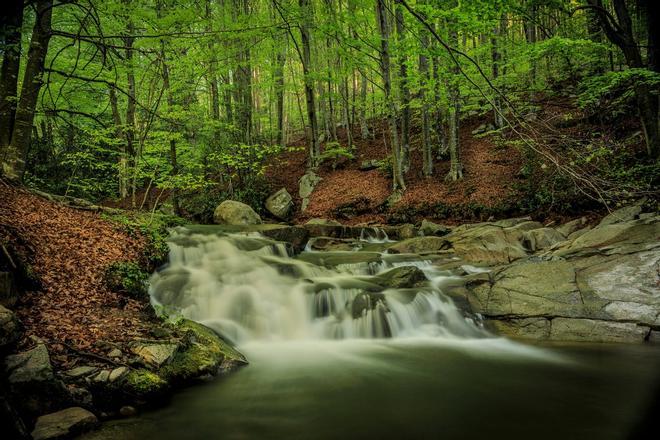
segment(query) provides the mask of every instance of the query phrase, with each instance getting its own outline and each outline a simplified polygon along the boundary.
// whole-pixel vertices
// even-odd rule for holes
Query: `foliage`
[[[109,288],[113,291],[124,294],[137,299],[144,299],[147,295],[147,285],[149,277],[149,273],[144,271],[140,264],[130,261],[119,261],[113,263],[106,268],[104,275],[104,281]]]
[[[344,147],[338,142],[327,142],[324,149],[319,157],[320,163],[324,163],[330,160],[332,169],[335,170],[339,164],[347,160],[353,160],[355,156],[348,148]]]

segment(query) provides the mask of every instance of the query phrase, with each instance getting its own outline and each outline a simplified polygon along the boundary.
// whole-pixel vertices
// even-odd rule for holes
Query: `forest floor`
[[[53,363],[62,368],[79,355],[78,351],[89,352],[101,352],[105,343],[120,344],[132,339],[149,336],[155,324],[147,312],[148,302],[135,300],[109,290],[104,279],[104,270],[115,262],[141,260],[147,241],[142,237],[130,235],[96,213],[70,208],[0,181],[0,241],[8,243],[27,263],[41,286],[22,295],[16,312],[26,328],[26,336],[35,336],[45,341],[52,355]]]
[[[392,209],[396,210],[415,209],[440,203],[454,206],[476,204],[492,208],[515,194],[514,187],[523,161],[519,151],[504,145],[498,146],[492,136],[472,135],[473,131],[489,121],[485,118],[474,117],[463,122],[459,132],[465,171],[463,180],[458,182],[446,182],[445,176],[449,170],[449,160],[436,161],[433,176],[425,178],[422,173],[422,157],[419,133],[413,130],[411,134],[411,169],[405,176],[407,188],[403,197]],[[349,218],[338,218],[346,224],[371,223],[386,223],[386,213],[377,211],[391,194],[392,179],[378,169],[360,170],[362,161],[385,159],[389,154],[386,142],[386,128],[384,123],[372,127],[373,137],[362,139],[358,136],[354,141],[356,152],[354,160],[340,162],[334,171],[329,164],[321,165],[318,174],[323,178],[312,194],[307,212],[297,215],[294,222],[303,222],[312,217],[337,218],[337,210],[352,204],[360,205],[364,214]],[[295,197],[298,193],[298,181],[305,172],[306,142],[304,138],[291,143],[298,150],[281,154],[276,165],[267,170],[267,176],[274,188],[283,187]],[[348,145],[345,130],[338,130],[338,140],[341,145]]]

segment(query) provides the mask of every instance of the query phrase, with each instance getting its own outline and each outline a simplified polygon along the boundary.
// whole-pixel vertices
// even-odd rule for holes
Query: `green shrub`
[[[336,170],[337,166],[341,164],[344,161],[349,161],[354,159],[354,154],[348,149],[342,146],[337,142],[327,142],[325,146],[323,153],[319,156],[319,160],[321,164],[323,164],[329,161],[331,162],[331,166],[333,170]]]
[[[137,299],[142,299],[148,296],[147,289],[149,273],[145,272],[138,263],[130,261],[119,261],[112,264],[106,268],[104,275],[104,282],[112,291],[124,294]]]

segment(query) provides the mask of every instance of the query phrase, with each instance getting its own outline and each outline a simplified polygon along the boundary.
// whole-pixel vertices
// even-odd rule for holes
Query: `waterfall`
[[[407,261],[388,261],[385,255],[377,262],[350,262],[356,252],[333,252],[334,257],[341,259],[346,254],[347,263],[329,267],[313,264],[293,256],[289,245],[270,240],[256,233],[246,234],[195,233],[180,227],[171,236],[169,263],[153,275],[150,284],[151,299],[156,307],[206,324],[237,343],[259,340],[293,340],[424,337],[469,338],[487,335],[474,320],[465,316],[441,290],[444,281],[453,276],[436,270],[430,261],[419,259]],[[397,289],[384,284],[388,271],[412,265],[422,271],[427,281]],[[361,240],[386,241],[387,235],[362,236]]]

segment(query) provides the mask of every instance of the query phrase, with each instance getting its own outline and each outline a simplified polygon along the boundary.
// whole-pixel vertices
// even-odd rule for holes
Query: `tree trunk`
[[[124,37],[125,52],[125,56],[128,67],[127,71],[128,99],[125,119],[126,123],[125,136],[126,134],[126,142],[127,167],[132,175],[130,182],[131,204],[132,208],[136,208],[136,203],[137,165],[137,157],[135,145],[136,113],[136,86],[133,62],[133,46],[134,40],[132,23],[129,22],[127,29],[127,36]]]
[[[36,7],[37,13],[30,44],[20,97],[17,106],[11,140],[3,160],[3,174],[10,178],[22,179],[25,165],[25,155],[29,147],[33,121],[40,90],[43,80],[44,64],[51,35],[51,25],[53,0],[36,0]]]
[[[0,158],[4,157],[4,151],[10,145],[16,110],[17,87],[20,64],[21,48],[21,28],[23,20],[23,0],[10,0],[6,6],[8,14],[2,32],[4,43],[1,48],[4,54],[0,75]]]
[[[501,22],[493,28],[493,35],[491,39],[492,74],[493,82],[498,87],[498,80],[502,56],[499,50],[498,43],[499,43]],[[501,113],[501,100],[499,95],[496,91],[493,99],[494,109],[493,107],[494,117],[494,124],[496,128],[500,129],[504,127],[504,119]],[[503,16],[500,21],[504,20]]]
[[[458,82],[459,76],[459,66],[453,65],[451,69],[451,74],[449,80],[448,89],[450,101],[449,114],[449,140],[448,145],[450,156],[450,170],[445,179],[453,181],[459,180],[463,178],[463,167],[460,156],[459,132],[460,112],[460,91]],[[458,41],[456,30],[450,31],[450,44],[455,48]]]
[[[236,71],[236,82],[237,87],[236,91],[237,123],[241,136],[241,141],[247,144],[252,144],[252,110],[253,106],[252,93],[252,75],[251,56],[249,42],[245,42],[244,47],[239,50],[238,59],[239,64]],[[236,13],[248,17],[250,10],[250,5],[249,0],[235,0],[235,9]]]
[[[392,151],[393,187],[393,191],[404,191],[406,188],[401,167],[401,153],[399,145],[398,133],[396,119],[396,109],[391,94],[390,60],[389,39],[389,27],[385,2],[387,0],[376,0],[376,5],[378,26],[381,37],[380,60],[381,73],[383,78],[383,86],[385,97],[388,124],[389,126]]]
[[[122,199],[128,196],[128,182],[126,143],[122,142],[121,148],[119,152],[119,164],[118,162],[119,170],[118,174],[119,188],[119,194]],[[115,87],[111,86],[109,91],[111,111],[112,111],[113,121],[115,125],[115,135],[116,139],[126,139],[126,136],[122,127],[123,125],[119,110],[117,97]]]
[[[405,26],[403,12],[403,7],[398,0],[397,0],[395,15],[397,38],[399,53],[399,84],[402,108],[401,111],[401,159],[402,171],[404,174],[408,172],[410,167],[410,93],[408,85],[407,58],[404,43],[404,38]]]
[[[361,138],[364,140],[368,139],[370,135],[367,122],[367,89],[368,83],[366,75],[362,68],[360,71],[360,93],[358,117],[360,125],[361,133]]]
[[[311,61],[311,39],[309,30],[312,18],[312,13],[310,5],[310,0],[299,0],[299,7],[304,15],[301,21],[300,26],[302,49],[302,63],[304,79],[307,112],[310,126],[309,146],[310,150],[309,155],[308,167],[313,168],[317,167],[320,154],[320,147],[318,137],[318,127],[314,89],[314,82],[311,76],[311,71],[310,67]]]
[[[423,166],[423,173],[426,178],[433,174],[433,159],[430,126],[429,104],[427,95],[428,87],[431,82],[427,52],[429,49],[429,37],[427,31],[420,34],[421,48],[419,58],[419,72],[421,79],[421,84],[419,94],[419,98],[421,102],[422,120],[422,144]],[[422,14],[422,18],[426,19],[426,15]]]
[[[216,65],[214,45],[211,39],[209,40],[208,47],[210,55],[208,73],[208,80],[211,97],[210,101],[211,113],[213,120],[219,121],[220,117],[220,110],[219,93],[216,72]],[[211,0],[206,0],[205,7],[205,13],[207,22],[207,26],[206,28],[207,32],[212,32],[211,7]]]

